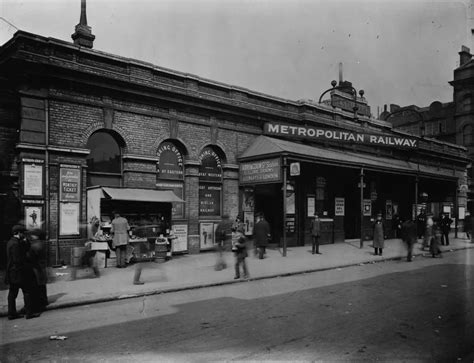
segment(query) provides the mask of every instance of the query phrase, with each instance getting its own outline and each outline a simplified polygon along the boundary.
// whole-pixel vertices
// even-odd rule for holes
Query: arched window
[[[91,135],[86,146],[90,149],[90,153],[87,158],[88,171],[87,174],[87,186],[101,185],[106,186],[120,186],[122,177],[122,147],[124,146],[123,141],[119,140],[119,137],[112,134],[106,131],[98,131]]]
[[[222,165],[224,158],[224,156],[222,152],[216,148],[210,147],[205,147],[202,151],[199,157],[200,164],[199,171],[199,216],[221,216],[222,185]]]
[[[463,145],[467,146],[472,144],[472,135],[473,129],[471,125],[466,125],[463,129]]]
[[[172,190],[179,198],[184,199],[183,186],[183,179],[184,175],[183,160],[185,153],[185,147],[178,143],[173,141],[164,141],[159,145],[157,152],[158,159],[157,166],[157,180],[156,185],[158,189],[167,190]],[[183,203],[173,203],[172,208],[172,218],[175,219],[184,217],[184,212]]]

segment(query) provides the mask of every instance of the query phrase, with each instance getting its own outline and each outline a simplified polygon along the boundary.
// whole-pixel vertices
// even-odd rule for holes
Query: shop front
[[[362,242],[372,239],[372,224],[377,213],[382,213],[385,222],[387,239],[400,237],[398,226],[400,220],[413,217],[417,206],[438,215],[443,208],[454,214],[458,211],[457,198],[458,179],[463,175],[461,170],[456,172],[453,168],[428,165],[414,155],[419,154],[418,140],[405,137],[384,136],[380,141],[387,141],[391,156],[358,151],[354,145],[359,139],[361,144],[372,138],[370,134],[354,134],[350,139],[351,149],[308,141],[308,134],[312,128],[299,128],[300,134],[305,133],[306,137],[293,138],[289,135],[269,131],[272,125],[266,125],[266,135],[259,136],[240,157],[240,183],[244,201],[249,199],[254,200],[253,207],[247,214],[263,212],[272,229],[273,242],[282,246],[300,246],[311,243],[310,226],[316,212],[321,220],[321,243],[326,244],[354,240]],[[412,156],[403,158],[403,154]],[[378,140],[372,137],[374,143]]]
[[[128,188],[100,187],[87,188],[87,215],[89,223],[88,230],[88,237],[90,241],[102,243],[104,251],[111,247],[111,237],[110,233],[111,223],[114,217],[114,212],[119,212],[121,216],[126,218],[130,226],[129,257],[133,256],[134,260],[150,260],[155,258],[156,246],[157,241],[167,241],[167,256],[171,257],[173,253],[187,252],[187,235],[182,234],[187,230],[186,226],[172,223],[172,205],[184,202],[171,191]]]

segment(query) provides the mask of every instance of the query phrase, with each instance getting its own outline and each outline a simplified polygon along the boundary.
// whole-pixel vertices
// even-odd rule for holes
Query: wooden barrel
[[[155,257],[157,262],[165,262],[167,254],[167,242],[162,240],[157,239],[157,242],[155,242]]]
[[[82,261],[85,251],[85,247],[73,247],[72,250],[72,254],[71,263],[73,267],[79,267],[82,265]]]

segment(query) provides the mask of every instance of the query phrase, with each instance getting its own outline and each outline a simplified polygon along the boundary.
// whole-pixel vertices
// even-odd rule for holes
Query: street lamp
[[[347,85],[337,85],[337,82],[338,81],[334,80],[331,82],[332,88],[329,89],[323,92],[320,97],[318,103],[321,104],[322,99],[325,94],[332,91],[339,90],[348,89],[348,88],[352,90],[353,99],[354,103],[353,109],[354,113],[354,120],[358,119],[357,113],[358,109],[357,102],[357,91],[353,86]],[[360,90],[359,93],[360,97],[362,98],[364,94],[364,90]],[[333,102],[331,97],[331,106],[334,108]]]

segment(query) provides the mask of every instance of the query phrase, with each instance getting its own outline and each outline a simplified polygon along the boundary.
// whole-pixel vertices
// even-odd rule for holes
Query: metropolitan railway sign
[[[324,141],[332,141],[354,143],[369,144],[379,146],[389,146],[405,148],[416,148],[418,143],[416,139],[398,136],[388,135],[382,135],[362,133],[335,129],[324,128],[308,126],[297,126],[279,123],[266,123],[264,127],[264,133],[267,135],[285,136],[291,138]]]

